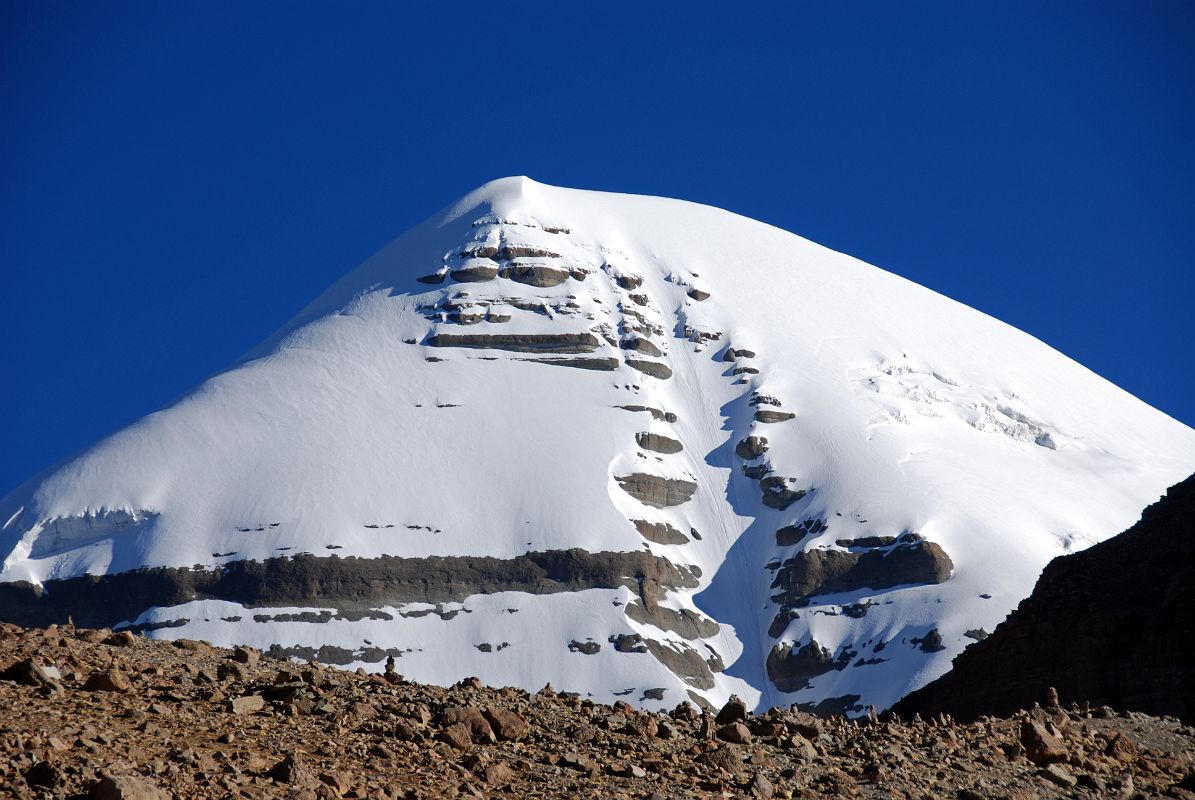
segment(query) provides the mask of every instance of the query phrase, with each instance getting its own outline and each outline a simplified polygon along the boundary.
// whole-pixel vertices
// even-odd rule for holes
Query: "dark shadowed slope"
[[[982,714],[1006,714],[1043,698],[1048,686],[1056,687],[1063,702],[1082,701],[1157,714],[1175,715],[1188,722],[1195,719],[1195,532],[1195,480],[1195,475],[1170,488],[1163,498],[1145,510],[1140,521],[1123,534],[1080,553],[1055,559],[1046,567],[1034,591],[991,636],[962,652],[948,674],[902,700],[894,709],[902,715],[948,713],[966,720]]]

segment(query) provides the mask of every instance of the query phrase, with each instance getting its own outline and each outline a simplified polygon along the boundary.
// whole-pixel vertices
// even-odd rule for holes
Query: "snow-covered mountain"
[[[912,283],[778,229],[717,209],[674,200],[563,189],[512,177],[487,184],[404,235],[339,281],[268,342],[188,395],[26,484],[0,503],[0,617],[36,622],[73,615],[77,623],[129,624],[154,636],[199,638],[377,669],[389,654],[408,678],[445,684],[473,674],[494,685],[543,686],[669,708],[689,696],[717,704],[733,692],[761,706],[800,703],[853,711],[885,706],[945,671],[954,655],[992,629],[1030,590],[1046,561],[1124,530],[1164,489],[1195,470],[1195,433],[1019,330]]]

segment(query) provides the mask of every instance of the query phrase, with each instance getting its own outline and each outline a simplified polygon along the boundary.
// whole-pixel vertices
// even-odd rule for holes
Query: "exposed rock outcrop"
[[[644,473],[633,473],[626,476],[616,476],[615,480],[623,490],[644,504],[658,508],[667,508],[685,503],[692,497],[697,487],[695,482],[680,479],[666,478]]]
[[[637,352],[654,357],[662,357],[663,353],[653,342],[646,338],[641,336],[636,336],[622,340],[620,347],[623,349]]]
[[[764,423],[777,423],[787,421],[795,418],[796,414],[789,412],[777,411],[765,409],[757,409],[754,414],[754,419],[759,422]]]
[[[693,570],[641,551],[592,553],[578,549],[526,553],[511,559],[463,556],[348,558],[301,555],[257,561],[235,561],[213,570],[182,568],[153,568],[115,574],[47,581],[42,587],[20,582],[0,584],[0,619],[28,626],[67,622],[68,616],[83,624],[102,627],[137,618],[146,609],[204,599],[225,600],[251,606],[292,606],[333,604],[342,610],[415,602],[436,603],[459,602],[474,594],[514,591],[542,594],[597,588],[627,587],[651,600],[661,599],[667,589],[694,588],[699,584]]]
[[[660,434],[648,432],[639,432],[635,434],[635,439],[638,446],[646,450],[667,454],[674,454],[683,451],[683,446],[679,441]]]
[[[751,435],[738,442],[735,449],[736,454],[741,458],[748,460],[760,457],[768,451],[768,441],[766,437]]]
[[[499,271],[497,266],[492,264],[466,262],[464,266],[451,270],[450,275],[452,279],[461,282],[483,282],[491,280],[497,277]]]
[[[667,379],[671,377],[672,371],[670,367],[660,362],[628,358],[626,361],[627,365],[643,373],[659,379]]]
[[[666,412],[656,408],[640,405],[622,405],[615,407],[625,410],[636,412],[647,411],[655,420],[671,423],[677,422],[678,418],[676,414],[671,412]]]
[[[799,544],[806,536],[819,534],[827,529],[825,522],[817,518],[808,518],[797,524],[783,527],[776,531],[776,541],[778,546],[789,546]],[[839,546],[845,546],[839,541]]]
[[[645,643],[650,653],[666,667],[689,685],[701,690],[713,688],[715,684],[713,673],[708,664],[694,648],[675,643],[662,643],[646,638]]]
[[[452,347],[482,349],[494,349],[515,352],[575,354],[573,353],[589,353],[597,349],[600,344],[599,340],[587,331],[578,333],[534,334],[448,334],[440,333],[429,336],[426,341],[427,345],[435,347]]]
[[[641,624],[650,624],[662,629],[678,634],[683,638],[691,640],[715,636],[721,628],[716,622],[689,609],[676,610],[651,603],[631,603],[626,606],[627,617]]]
[[[809,603],[810,598],[817,595],[853,591],[865,588],[876,590],[910,583],[925,584],[941,583],[948,579],[953,569],[953,562],[941,547],[914,534],[904,534],[898,544],[889,549],[877,549],[860,552],[815,549],[803,552],[783,562],[771,586],[780,591],[771,598],[786,607],[801,607]]]
[[[808,493],[803,489],[790,489],[789,484],[795,479],[774,476],[760,477],[760,487],[762,491],[762,501],[765,506],[780,510],[786,509]]]
[[[855,654],[851,650],[844,648],[837,658],[814,639],[804,645],[794,649],[792,645],[787,643],[774,645],[767,658],[766,665],[768,675],[773,684],[782,692],[796,692],[808,687],[811,679],[828,672],[846,668]]]
[[[1194,476],[1170,488],[1164,497],[1144,511],[1139,522],[1120,535],[1075,554],[1056,558],[1046,567],[1032,594],[993,632],[955,658],[952,671],[902,700],[895,708],[902,714],[947,712],[963,720],[986,714],[1005,714],[1026,707],[1045,696],[1048,687],[1055,687],[1063,702],[1087,702],[1159,715],[1168,714],[1195,724],[1195,572],[1195,480]]]
[[[565,282],[570,276],[569,271],[540,264],[525,264],[513,263],[499,270],[499,276],[522,284],[543,288],[555,286]]]
[[[615,358],[594,358],[550,359],[520,359],[536,363],[554,365],[596,371],[615,371],[621,363]]]
[[[630,520],[642,536],[646,539],[658,544],[670,545],[685,544],[691,541],[685,534],[667,523],[654,523],[640,519]]]

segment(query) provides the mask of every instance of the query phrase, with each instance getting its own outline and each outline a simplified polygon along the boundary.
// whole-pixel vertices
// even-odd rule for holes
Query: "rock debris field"
[[[195,641],[156,641],[125,632],[59,627],[32,630],[2,624],[0,631],[0,786],[6,796],[34,798],[300,797],[311,798],[564,797],[655,798],[723,797],[864,798],[1195,798],[1195,730],[1176,720],[1074,705],[1064,709],[1053,696],[1009,718],[985,718],[965,726],[945,717],[923,721],[821,719],[784,708],[753,716],[735,698],[715,713],[684,703],[668,714],[637,711],[627,704],[599,705],[577,695],[484,687],[473,678],[447,688],[410,683],[390,669],[384,674],[355,674],[320,665],[272,660],[249,648],[220,649]]]

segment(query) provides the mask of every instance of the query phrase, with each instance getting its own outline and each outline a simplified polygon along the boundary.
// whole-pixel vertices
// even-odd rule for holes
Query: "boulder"
[[[1053,734],[1040,722],[1031,718],[1027,718],[1022,721],[1019,732],[1019,741],[1028,759],[1036,765],[1041,766],[1066,761],[1070,755],[1061,739]]]
[[[106,670],[92,672],[85,682],[82,688],[86,691],[96,691],[127,692],[132,688],[132,684],[122,671],[114,667]]]
[[[499,740],[506,741],[517,741],[523,739],[530,733],[531,727],[527,720],[517,713],[509,710],[493,707],[487,707],[483,712],[493,731]]]
[[[156,787],[143,778],[126,775],[106,775],[93,785],[89,796],[94,800],[168,800],[171,796],[168,792]]]
[[[741,722],[735,722],[730,724],[719,727],[716,733],[717,738],[721,740],[737,744],[750,744],[752,740],[752,734],[745,724]]]

